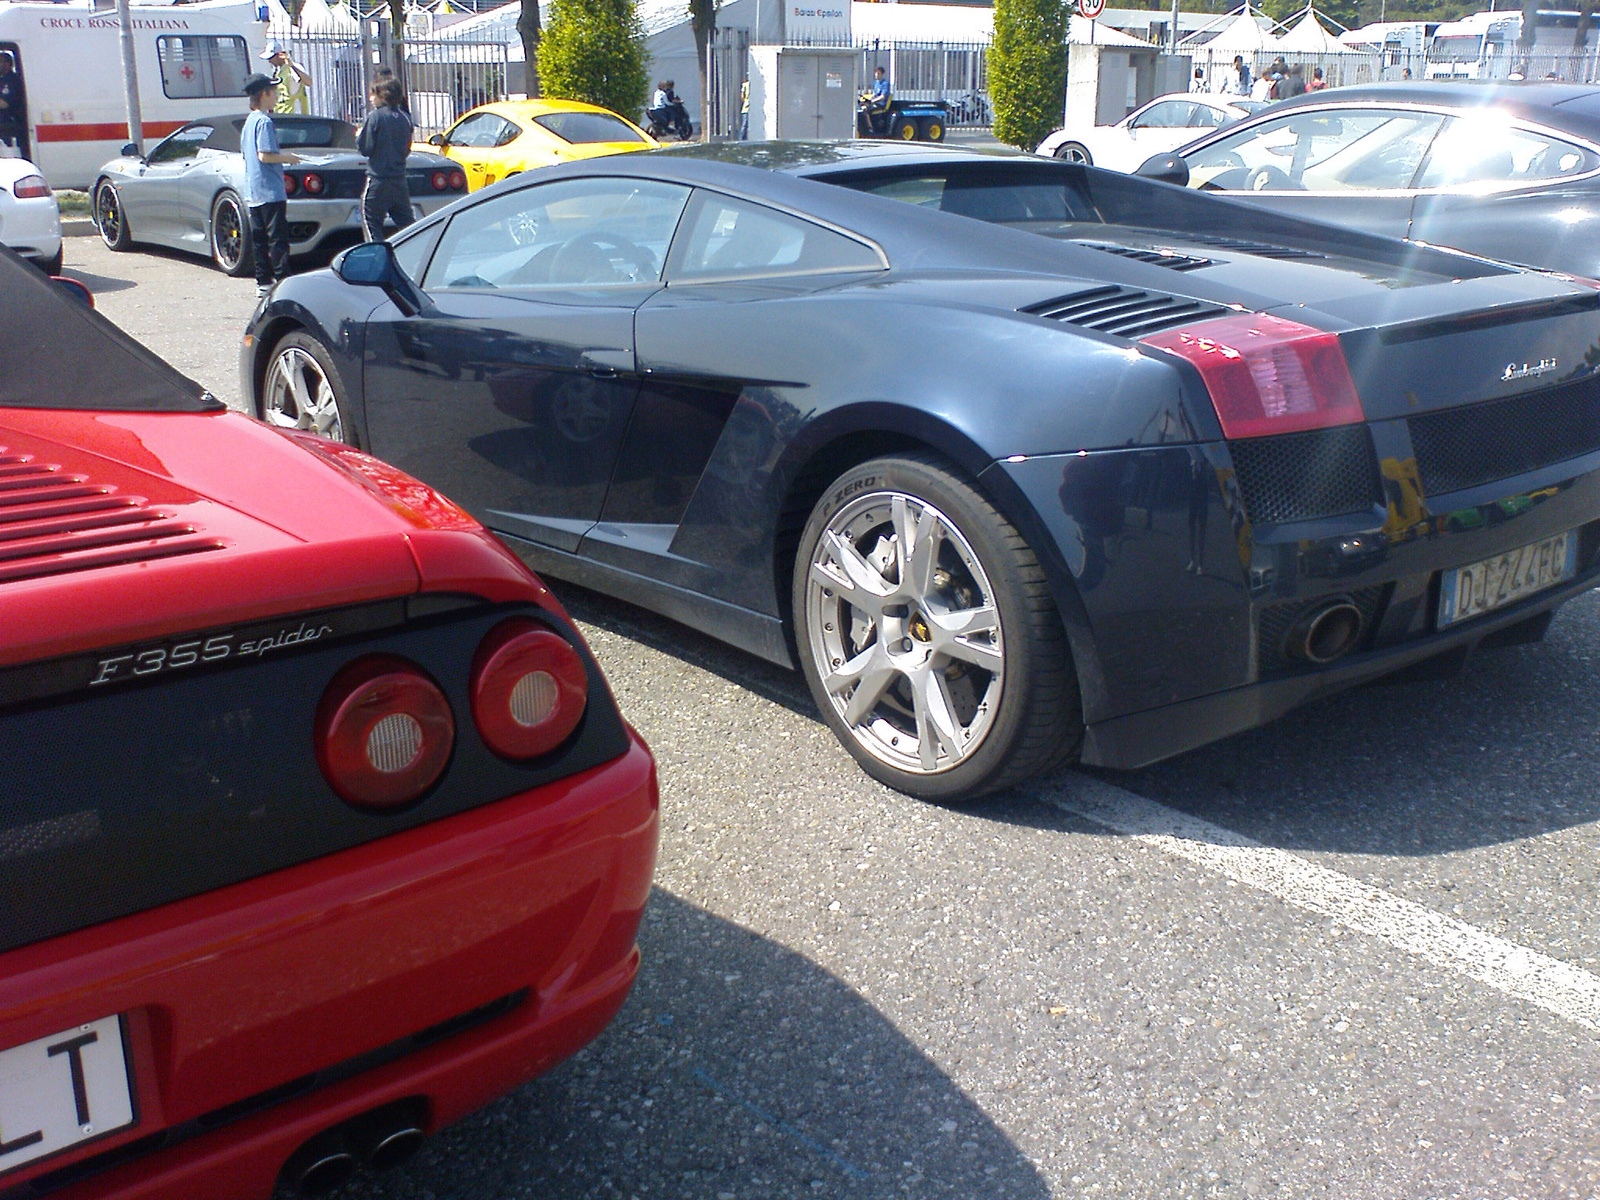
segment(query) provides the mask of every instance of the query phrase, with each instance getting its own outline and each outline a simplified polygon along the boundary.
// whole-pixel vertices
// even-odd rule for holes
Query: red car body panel
[[[560,779],[294,866],[0,953],[0,1050],[115,1014],[123,1014],[139,1121],[132,1127],[0,1175],[0,1197],[33,1179],[65,1197],[266,1197],[289,1156],[309,1137],[394,1099],[419,1100],[428,1130],[452,1121],[578,1050],[602,1029],[624,1000],[637,968],[636,930],[648,895],[657,838],[655,765],[631,729],[620,757]],[[429,488],[354,450],[304,435],[286,435],[236,414],[96,412],[0,408],[0,668],[308,610],[428,593],[539,607],[566,622],[554,596],[469,516]],[[7,539],[7,460],[33,472],[42,463],[118,497],[141,499],[205,544],[178,556],[94,565],[28,557],[28,537]],[[466,1031],[208,1128],[195,1120],[518,995],[521,1001]],[[313,755],[310,728],[283,753]],[[602,680],[591,686],[590,705],[614,703]],[[163,1147],[150,1135],[183,1126],[182,1137]],[[140,1151],[121,1163],[112,1152],[125,1145]],[[7,561],[23,563],[18,578],[4,577]]]

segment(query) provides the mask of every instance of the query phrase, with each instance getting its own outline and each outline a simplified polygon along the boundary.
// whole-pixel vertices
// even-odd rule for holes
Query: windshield
[[[542,115],[534,118],[536,123],[569,143],[643,143],[644,139],[633,128],[616,116],[602,113],[568,112]]]
[[[1454,35],[1443,37],[1436,37],[1430,47],[1428,56],[1431,61],[1444,62],[1477,62],[1481,55],[1483,39],[1480,35]]]
[[[1219,190],[1307,190],[1323,192],[1407,189],[1443,118],[1423,113],[1357,109],[1337,113],[1299,112],[1239,130],[1186,157],[1190,170],[1190,186]]]

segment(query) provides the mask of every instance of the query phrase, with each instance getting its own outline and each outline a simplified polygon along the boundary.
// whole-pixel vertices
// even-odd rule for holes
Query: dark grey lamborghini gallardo
[[[633,155],[555,167],[490,188],[385,244],[355,247],[329,269],[283,283],[251,322],[241,368],[263,419],[342,437],[447,491],[544,572],[616,594],[804,672],[823,715],[864,768],[894,787],[929,798],[970,799],[1069,760],[1131,768],[1261,723],[1313,697],[1427,661],[1445,670],[1480,645],[1539,639],[1555,609],[1600,576],[1600,293],[1591,284],[1284,217],[1155,182],[1037,158],[932,149],[772,143]]]

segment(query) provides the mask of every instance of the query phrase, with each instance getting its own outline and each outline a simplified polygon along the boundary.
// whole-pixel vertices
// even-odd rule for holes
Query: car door
[[[599,515],[639,386],[633,334],[634,309],[661,286],[662,264],[690,189],[677,185],[621,177],[568,179],[520,189],[465,208],[449,221],[427,263],[420,282],[430,306],[409,317],[387,302],[368,319],[364,379],[367,433],[371,451],[445,491],[493,529],[571,552]]]
[[[214,131],[211,124],[193,123],[175,131],[151,150],[139,175],[125,185],[120,193],[130,228],[136,229],[141,240],[158,241],[169,245],[182,244],[187,234],[192,240],[194,231],[185,227],[183,198],[186,177],[198,166],[201,148]]]
[[[518,131],[514,125],[492,112],[470,113],[444,134],[440,151],[461,164],[468,180],[468,191],[475,191],[496,180],[502,174],[495,153],[496,148],[514,139]]]
[[[667,287],[648,298],[635,317],[642,384],[600,520],[583,539],[584,556],[758,610],[765,602],[751,589],[756,573],[738,565],[746,554],[759,554],[759,506],[749,481],[765,472],[784,417],[783,381],[806,377],[805,359],[829,353],[823,335],[797,332],[794,301],[887,267],[877,248],[812,221],[748,200],[697,188],[675,238],[667,269]],[[775,336],[779,321],[788,321],[789,335]],[[813,318],[824,325],[830,317],[815,307]],[[699,489],[706,477],[717,478],[717,487]]]
[[[1125,159],[1109,160],[1101,165],[1117,170],[1132,171],[1152,155],[1177,149],[1200,134],[1201,130],[1193,128],[1198,105],[1187,99],[1172,99],[1153,102],[1129,118],[1126,127]]]
[[[1511,123],[1491,108],[1452,116],[1436,139],[1419,176],[1410,235],[1433,244],[1449,246],[1501,260],[1592,276],[1600,271],[1600,240],[1594,235],[1600,216],[1600,152],[1573,139],[1534,126]]]
[[[1235,128],[1185,154],[1190,171],[1190,185],[1303,217],[1330,222],[1373,233],[1404,238],[1409,228],[1416,174],[1445,119],[1441,113],[1405,107],[1373,106],[1300,107]]]

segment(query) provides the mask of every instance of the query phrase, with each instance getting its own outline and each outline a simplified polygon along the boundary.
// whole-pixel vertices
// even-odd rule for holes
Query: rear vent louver
[[[1131,339],[1224,315],[1230,310],[1215,304],[1131,288],[1107,286],[1031,306],[1021,311],[1044,318]]]
[[[224,544],[166,510],[149,505],[143,498],[120,494],[117,488],[36,460],[32,455],[0,449],[0,583],[4,583],[221,549]]]
[[[1130,259],[1149,265],[1182,271],[1199,269],[1212,265],[1212,259],[1169,252],[1088,241],[1078,241],[1076,244],[1092,249]]]
[[[1323,253],[1292,247],[1262,243],[1219,236],[1186,234],[1184,239],[1220,249],[1232,250],[1265,258],[1292,260],[1324,260],[1329,257]]]

